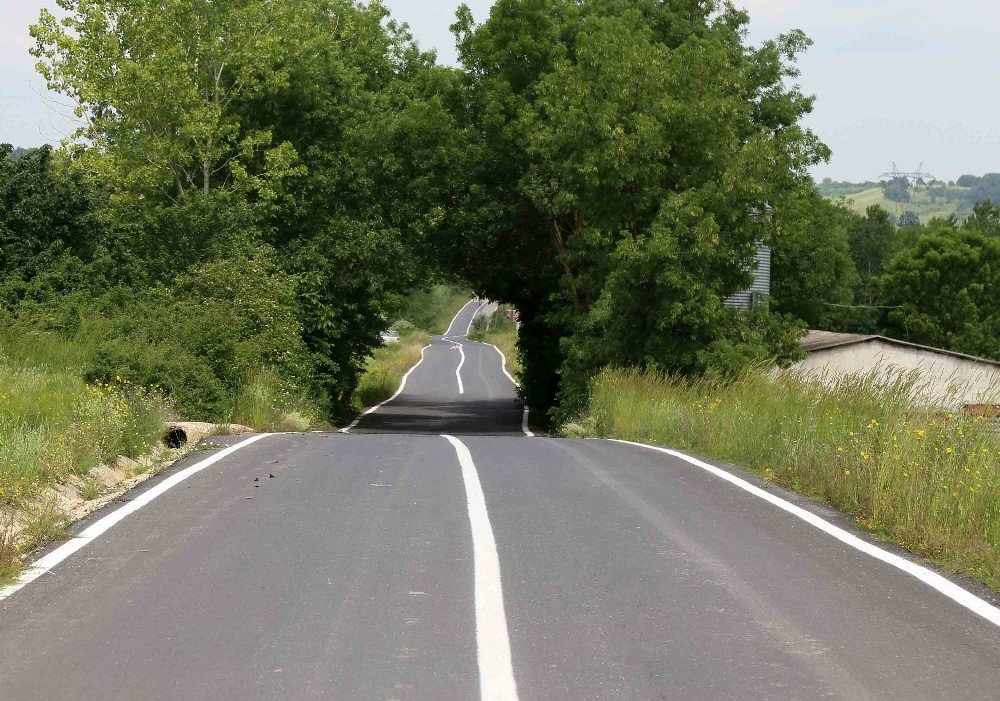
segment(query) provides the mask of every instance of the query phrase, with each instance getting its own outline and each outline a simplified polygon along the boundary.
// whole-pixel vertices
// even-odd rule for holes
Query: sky
[[[953,180],[964,173],[1000,172],[1000,51],[997,46],[1000,26],[1000,2],[985,0],[735,0],[751,13],[750,41],[756,43],[794,28],[804,30],[816,43],[800,61],[802,90],[817,97],[816,108],[805,122],[833,149],[833,160],[814,169],[815,177],[854,181],[875,180],[895,162],[904,172],[922,167],[941,180]],[[27,52],[32,44],[27,28],[43,6],[55,10],[55,0],[0,0],[0,141],[25,146],[59,142],[73,129],[63,100],[48,93]],[[458,1],[384,0],[397,19],[407,22],[422,47],[437,49],[441,62],[455,64],[456,58],[450,27]],[[491,0],[467,0],[477,20],[486,19]]]

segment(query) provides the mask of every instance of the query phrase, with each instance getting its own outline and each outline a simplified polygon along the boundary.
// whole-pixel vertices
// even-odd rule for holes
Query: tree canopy
[[[516,304],[522,317],[521,343],[528,400],[535,407],[549,407],[558,394],[571,403],[585,379],[604,364],[635,364],[668,371],[705,370],[730,358],[779,355],[788,348],[789,329],[749,328],[753,318],[724,308],[722,298],[748,285],[755,242],[775,240],[769,206],[809,183],[807,168],[826,157],[829,151],[799,121],[813,103],[795,87],[795,58],[810,42],[795,31],[752,48],[745,40],[748,16],[726,3],[637,0],[499,0],[484,23],[476,26],[465,9],[454,27],[464,68],[461,121],[468,154],[460,174],[465,183],[456,213],[440,247],[448,266],[474,282],[484,294]]]
[[[454,25],[462,67],[444,68],[377,4],[350,0],[59,0],[63,20],[44,10],[33,29],[39,68],[50,86],[74,100],[81,127],[63,150],[40,149],[14,160],[8,147],[0,160],[0,305],[60,330],[99,328],[92,374],[129,372],[145,381],[204,387],[187,405],[218,413],[237,383],[232,373],[279,372],[288,392],[308,393],[332,419],[346,415],[361,372],[406,292],[432,279],[459,281],[519,311],[524,398],[535,410],[557,419],[573,416],[585,399],[588,380],[604,366],[633,366],[670,373],[733,373],[748,364],[799,357],[798,337],[804,326],[887,333],[989,355],[998,336],[990,304],[1000,217],[990,203],[978,205],[962,226],[956,218],[900,228],[877,206],[862,217],[820,198],[808,170],[830,152],[801,122],[814,102],[798,88],[796,60],[811,42],[798,30],[755,45],[747,41],[749,17],[728,2],[709,0],[498,0],[480,25],[463,5]],[[723,300],[751,285],[754,253],[762,243],[773,249],[773,297],[749,312],[729,308]],[[958,302],[951,309],[929,292],[945,283]],[[967,181],[970,191],[987,192],[997,184],[990,175]],[[203,320],[172,335],[172,314]],[[143,310],[143,324],[127,316],[129,307]],[[187,364],[160,362],[165,352]]]

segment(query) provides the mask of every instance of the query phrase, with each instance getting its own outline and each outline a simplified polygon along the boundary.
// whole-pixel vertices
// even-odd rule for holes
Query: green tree
[[[975,205],[971,215],[965,219],[962,228],[966,230],[978,231],[989,236],[1000,238],[1000,206],[993,205],[990,200]]]
[[[404,291],[418,278],[417,256],[426,246],[429,233],[441,225],[451,198],[450,162],[461,158],[461,142],[453,137],[453,116],[446,103],[457,99],[457,72],[435,66],[433,55],[420,52],[405,29],[390,21],[382,4],[337,0],[58,0],[68,17],[60,22],[46,11],[33,29],[40,69],[52,87],[74,99],[83,125],[71,150],[76,170],[98,172],[113,190],[108,215],[126,235],[117,238],[127,284],[139,289],[157,284],[176,289],[187,271],[227,269],[255,251],[271,249],[282,268],[276,278],[294,280],[297,322],[312,368],[307,382],[332,418],[346,414],[358,376]]]
[[[288,83],[289,66],[300,52],[308,51],[309,24],[305,21],[319,0],[287,0],[283,2],[162,0],[57,0],[66,17],[58,19],[45,8],[31,32],[37,43],[33,53],[50,88],[72,99],[82,125],[74,136],[96,146],[84,154],[100,157],[87,163],[102,170],[115,183],[140,192],[158,191],[180,193],[195,187],[207,194],[216,183],[235,184],[272,196],[274,183],[290,169],[295,153],[284,144],[275,144],[268,129],[249,129],[239,118],[233,104],[249,97],[271,93]],[[260,152],[267,166],[250,173],[246,161]]]
[[[858,274],[858,285],[855,297],[856,304],[872,307],[879,303],[879,289],[876,281],[894,250],[897,233],[888,213],[876,204],[868,208],[864,217],[858,217],[851,220],[848,231],[851,254]]]
[[[921,236],[915,247],[905,250],[892,260],[879,283],[887,306],[895,307],[884,311],[882,320],[886,334],[905,340],[1000,360],[1000,278],[1000,240],[974,231],[956,231],[950,227]]]
[[[58,268],[64,277],[55,286],[56,291],[83,282],[83,263],[93,260],[99,248],[111,238],[114,227],[100,215],[108,198],[84,173],[67,169],[64,161],[48,147],[33,150],[16,159],[9,158],[12,148],[6,144],[0,144],[0,306],[13,306],[27,294],[31,283]]]
[[[812,190],[803,195],[793,197],[775,209],[776,224],[779,228],[772,254],[772,304],[775,310],[795,316],[811,327],[834,331],[848,329],[854,313],[851,308],[858,276],[851,253],[848,225],[857,217],[842,204],[831,203]]]
[[[485,23],[475,26],[466,7],[455,25],[465,77],[459,114],[468,145],[458,171],[467,184],[440,246],[451,269],[473,281],[481,292],[517,306],[522,317],[521,340],[526,396],[532,407],[549,407],[559,391],[565,412],[573,410],[588,376],[603,365],[632,363],[663,370],[698,371],[713,362],[707,348],[722,338],[754,344],[768,335],[744,334],[747,318],[723,307],[722,298],[748,285],[755,242],[774,239],[767,206],[808,183],[807,168],[827,155],[827,150],[798,121],[813,103],[791,85],[796,75],[793,59],[809,45],[805,36],[796,31],[753,49],[744,42],[748,16],[725,3],[640,0],[499,0]],[[768,342],[745,357],[780,353],[781,342]]]

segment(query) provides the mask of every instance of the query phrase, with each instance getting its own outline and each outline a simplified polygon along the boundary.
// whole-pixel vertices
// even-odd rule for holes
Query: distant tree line
[[[10,159],[17,159],[29,153],[34,149],[30,148],[18,147],[11,147],[7,153],[6,157]]]
[[[777,310],[792,314],[814,328],[861,333],[882,333],[895,338],[1000,360],[1000,238],[1000,208],[987,202],[976,205],[964,222],[952,217],[906,227],[895,226],[887,212],[872,205],[863,217],[838,204],[817,195],[809,205],[781,213],[787,228],[775,246],[773,269],[773,302]]]

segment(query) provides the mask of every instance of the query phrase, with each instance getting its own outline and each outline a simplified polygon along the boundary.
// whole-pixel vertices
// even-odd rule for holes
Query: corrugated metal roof
[[[867,335],[831,332],[819,330],[809,330],[800,340],[800,345],[809,352],[814,352],[837,347],[873,341],[879,341],[892,345],[916,349],[938,354],[961,358],[1000,367],[1000,361],[970,355],[957,352],[908,342],[879,335]]]
[[[811,351],[857,343],[875,338],[877,336],[848,333],[831,332],[819,330],[809,330],[800,341],[800,345],[807,351]]]

